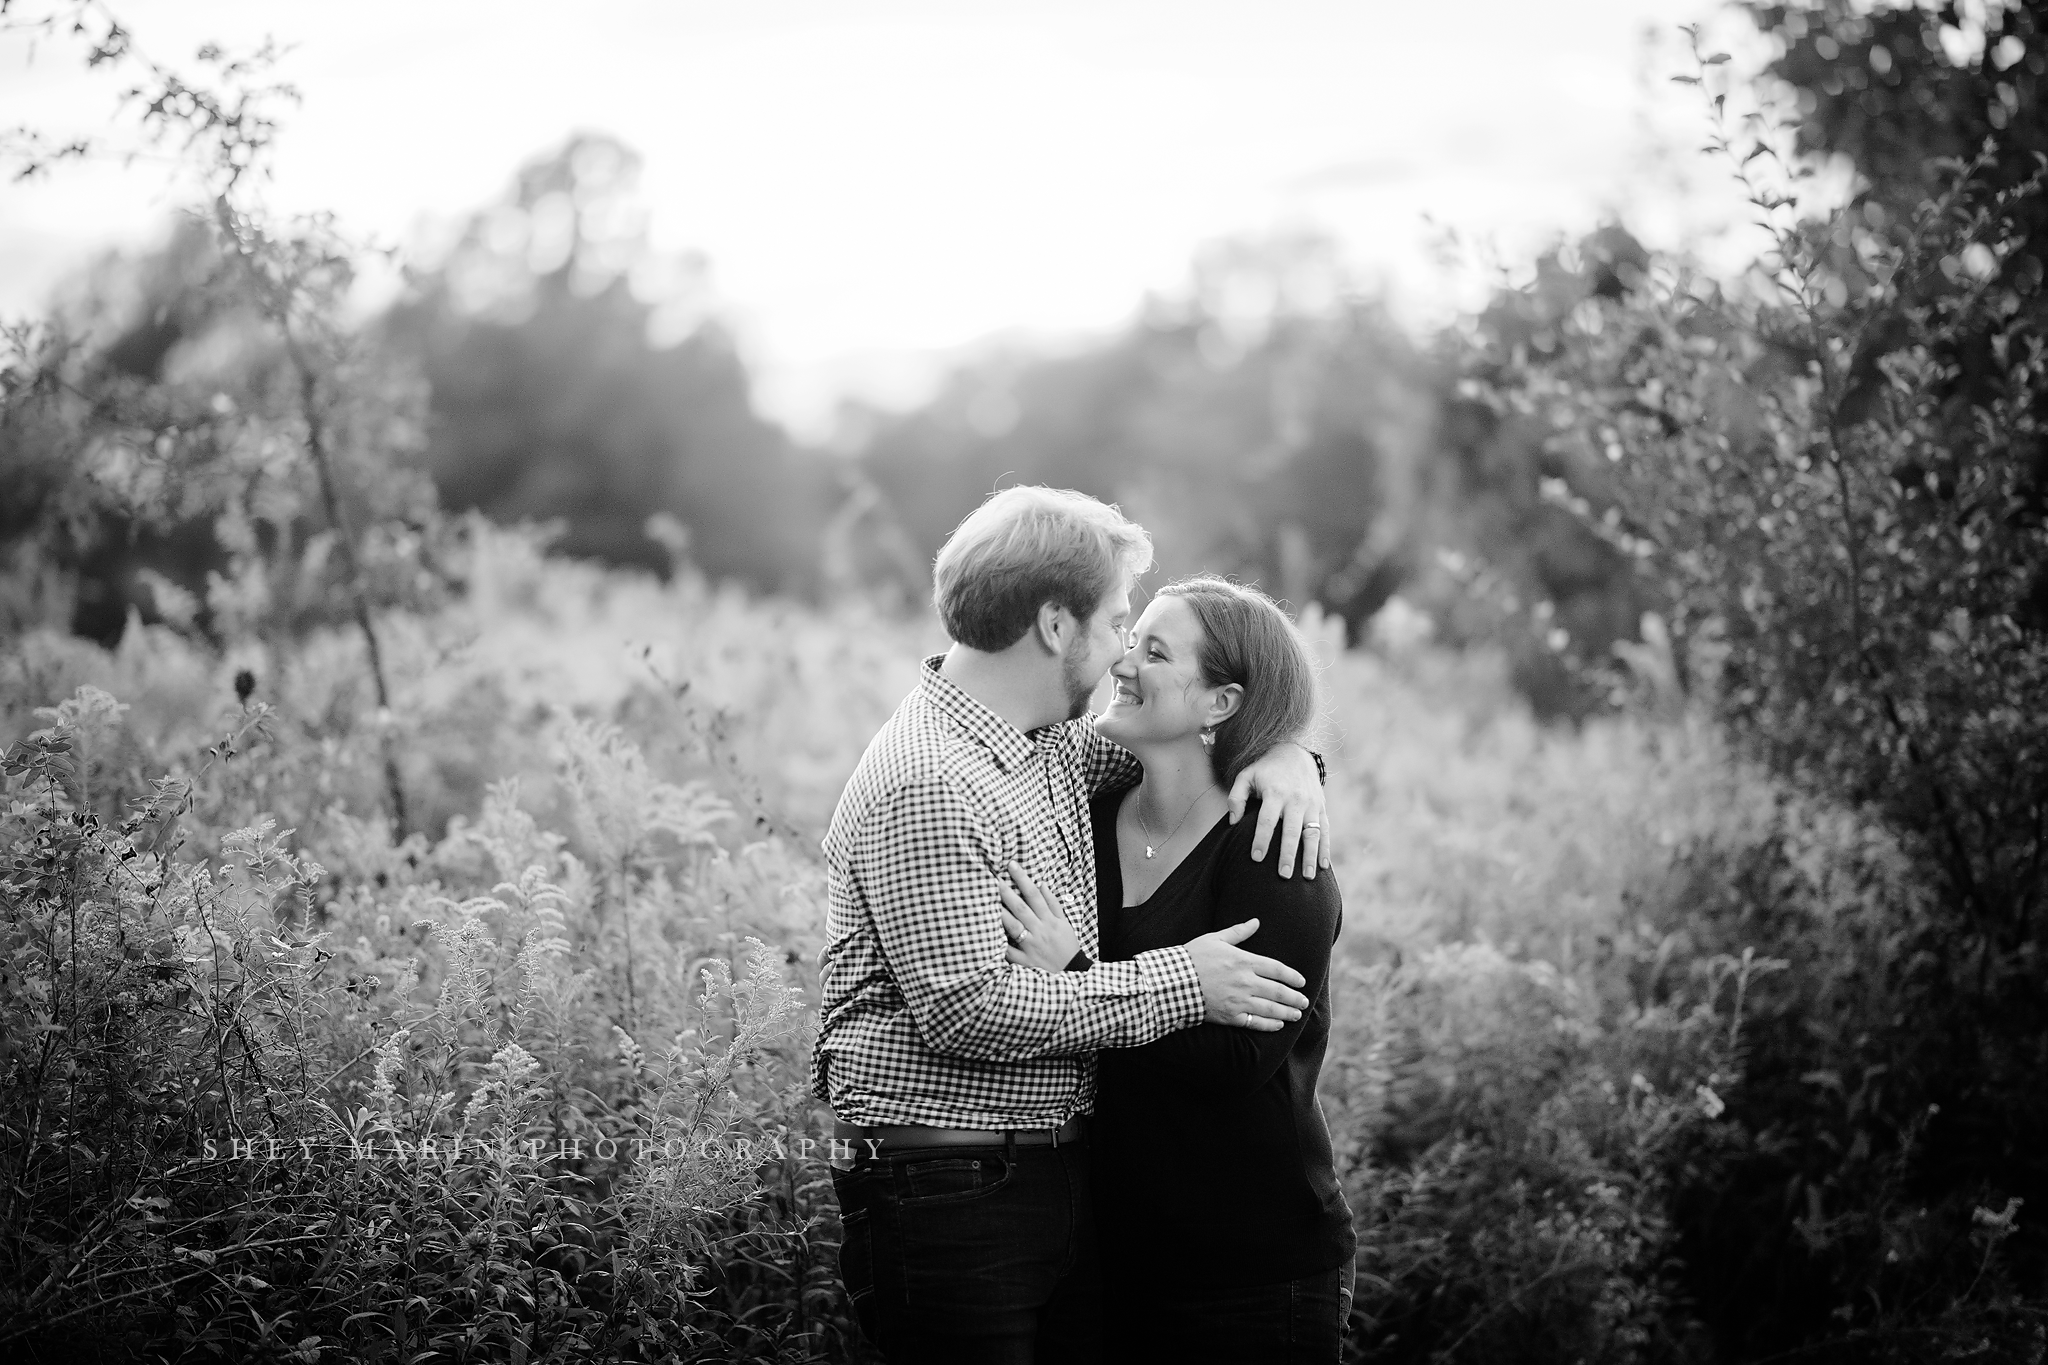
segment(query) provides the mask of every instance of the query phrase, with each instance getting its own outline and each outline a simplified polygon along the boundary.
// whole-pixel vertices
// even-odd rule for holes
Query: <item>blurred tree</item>
[[[2048,5],[2039,0],[1995,0],[1975,5],[1944,3],[1877,6],[1845,0],[1810,0],[1789,4],[1752,3],[1745,7],[1782,49],[1768,72],[1788,86],[1797,103],[1797,143],[1802,153],[1846,157],[1861,175],[1863,200],[1862,224],[1900,241],[1910,232],[1913,207],[1946,191],[1954,163],[1971,159],[1989,139],[1997,151],[1973,176],[1970,196],[1987,195],[2027,180],[2037,169],[2036,155],[2048,154],[2048,123],[2041,106],[2042,79],[2048,74]],[[2048,243],[2032,236],[2004,264],[2037,278]],[[2025,224],[2048,222],[2048,207],[2021,210]]]
[[[964,514],[997,485],[1019,481],[1068,486],[1123,505],[1153,531],[1164,575],[1206,569],[1257,579],[1297,605],[1341,593],[1337,606],[1356,624],[1378,607],[1401,574],[1386,568],[1410,552],[1408,526],[1433,416],[1427,364],[1381,311],[1346,294],[1329,245],[1312,238],[1223,244],[1204,255],[1184,298],[1153,301],[1135,323],[1106,340],[1064,355],[999,354],[959,369],[931,403],[906,415],[876,417],[860,459],[927,560]],[[1369,542],[1373,561],[1360,566],[1354,552]]]
[[[1544,422],[1481,402],[1461,383],[1444,382],[1437,505],[1442,511],[1437,542],[1456,554],[1451,572],[1431,572],[1410,592],[1447,622],[1449,639],[1493,639],[1506,649],[1515,683],[1543,715],[1582,715],[1607,701],[1614,645],[1637,640],[1643,613],[1665,605],[1629,562],[1569,507],[1575,499],[1603,514],[1615,501],[1608,461],[1552,440]],[[1541,255],[1527,284],[1501,288],[1476,320],[1471,336],[1449,339],[1450,368],[1485,385],[1522,364],[1542,364],[1565,356],[1575,323],[1601,302],[1626,299],[1643,284],[1650,256],[1625,228],[1611,224]]]
[[[15,327],[0,414],[0,481],[9,491],[0,513],[0,548],[18,563],[11,580],[18,589],[40,578],[40,590],[14,593],[0,608],[0,632],[46,623],[111,645],[119,639],[130,613],[157,620],[152,573],[203,597],[208,573],[227,569],[228,554],[213,537],[213,482],[200,480],[207,493],[166,478],[138,498],[125,496],[100,479],[88,451],[125,443],[175,453],[178,432],[212,427],[211,393],[173,390],[193,345],[246,326],[221,286],[225,264],[208,223],[186,219],[160,250],[136,257],[106,256],[68,287],[43,325]]]
[[[1997,0],[1973,6],[1951,3],[1879,7],[1827,0],[1817,3],[1747,5],[1756,22],[1783,47],[1770,69],[1797,101],[1796,142],[1803,153],[1846,158],[1859,174],[1854,210],[1836,220],[1831,262],[1848,287],[1863,289],[1873,284],[1862,264],[1872,238],[1901,248],[1919,231],[1919,206],[1944,198],[1958,221],[1983,212],[2048,167],[2048,108],[2041,97],[2048,80],[2048,0]],[[1940,299],[1984,292],[2003,300],[2007,314],[1973,312],[1931,342],[1950,372],[1939,392],[1951,423],[1969,424],[1974,410],[1995,399],[2006,369],[1998,341],[2021,315],[2038,325],[2048,318],[2048,197],[2033,195],[1997,207],[2013,231],[1995,252],[1988,243],[1933,258],[1900,286],[1913,306],[1934,307]],[[1885,362],[1916,341],[1909,328],[1895,323],[1861,333],[1847,376],[1842,415],[1850,423],[1872,417],[1886,387]],[[2048,509],[2048,439],[2026,452],[2035,510]],[[2023,614],[2048,627],[2048,561],[2034,567]],[[2037,395],[2034,417],[2048,426],[2048,394]],[[1973,167],[1958,195],[1947,192],[1965,162]],[[1912,483],[1928,471],[1911,460],[1901,472]]]
[[[126,70],[137,82],[123,98],[147,142],[177,148],[176,164],[199,185],[206,210],[188,217],[166,251],[144,263],[123,291],[109,267],[78,306],[41,325],[11,326],[0,332],[0,443],[34,502],[9,519],[9,563],[31,586],[0,593],[17,630],[64,605],[50,579],[71,579],[71,625],[117,637],[142,582],[157,613],[182,628],[203,627],[224,638],[260,636],[328,619],[351,622],[363,645],[376,716],[389,716],[392,692],[375,618],[386,607],[431,599],[442,584],[433,563],[438,522],[431,489],[417,469],[416,392],[342,321],[359,254],[324,215],[282,221],[265,212],[256,189],[266,177],[278,103],[295,97],[289,87],[263,81],[276,49],[236,57],[209,43],[196,53],[197,79],[148,57],[114,13],[86,0],[57,0],[33,13],[0,3],[11,31],[58,36],[80,47],[86,65]],[[56,145],[27,129],[9,137],[6,150],[22,177],[101,152],[92,138]],[[389,816],[401,832],[408,822],[403,778],[387,729],[382,740]],[[141,548],[175,551],[171,566],[205,574],[204,595],[134,559]]]
[[[1602,470],[1566,466],[1535,423],[1504,423],[1454,390],[1458,355],[1427,356],[1379,309],[1351,292],[1328,241],[1288,237],[1220,244],[1202,254],[1182,297],[1154,301],[1137,321],[1111,338],[1063,356],[999,354],[957,371],[931,404],[905,415],[876,418],[860,459],[925,560],[986,492],[1006,481],[1055,483],[1118,502],[1153,531],[1163,575],[1210,569],[1258,580],[1297,607],[1313,601],[1343,619],[1353,640],[1397,591],[1430,611],[1451,643],[1482,640],[1508,648],[1517,681],[1544,715],[1580,715],[1607,698],[1569,660],[1604,657],[1614,640],[1634,638],[1649,597],[1627,563],[1575,518],[1541,496],[1544,480],[1567,480],[1597,495]],[[1502,292],[1479,326],[1511,347],[1555,346],[1558,322],[1589,298],[1615,296],[1640,274],[1647,256],[1619,227],[1544,258],[1530,287]],[[1441,553],[1486,565],[1491,593],[1475,592],[1474,575],[1445,572]]]
[[[312,224],[289,244],[249,239],[237,248],[222,222],[187,216],[161,249],[133,257],[109,255],[66,289],[43,324],[13,327],[0,381],[0,474],[11,494],[0,520],[0,550],[29,561],[60,582],[41,608],[10,610],[0,629],[53,624],[108,644],[118,640],[130,613],[224,634],[299,630],[354,618],[354,579],[381,603],[411,602],[427,591],[416,577],[437,512],[420,460],[420,391],[384,357],[338,331],[313,336],[299,317],[289,341],[270,309],[270,254],[290,255],[300,288],[320,295],[294,309],[335,309],[350,267],[341,247]],[[359,563],[346,569],[336,513]],[[306,452],[317,431],[326,476]],[[190,612],[164,604],[182,593],[194,598]],[[306,420],[308,371],[315,422]],[[236,232],[257,230],[231,217]]]
[[[430,468],[446,502],[503,520],[562,520],[560,548],[568,553],[666,571],[676,547],[648,534],[649,515],[666,511],[688,529],[689,554],[704,570],[767,588],[814,589],[820,533],[840,495],[840,477],[824,457],[801,449],[753,410],[745,367],[723,327],[705,315],[699,264],[656,257],[645,240],[644,214],[635,196],[638,157],[611,137],[581,135],[522,169],[502,203],[473,216],[450,253],[385,320],[386,333],[402,350],[417,355],[431,390]]]

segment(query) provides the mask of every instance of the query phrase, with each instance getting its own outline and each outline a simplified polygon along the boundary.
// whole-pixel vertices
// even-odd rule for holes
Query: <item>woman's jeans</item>
[[[1085,1141],[1058,1145],[950,1147],[887,1153],[833,1174],[844,1228],[840,1271],[865,1335],[895,1365],[1091,1365],[1102,1360],[1100,1282]]]
[[[1169,1282],[1142,1289],[1117,1283],[1114,1267],[1105,1302],[1109,1357],[1123,1365],[1310,1365],[1335,1365],[1340,1356],[1342,1329],[1351,1307],[1354,1270],[1349,1262],[1340,1268],[1292,1280],[1245,1288],[1205,1289]]]

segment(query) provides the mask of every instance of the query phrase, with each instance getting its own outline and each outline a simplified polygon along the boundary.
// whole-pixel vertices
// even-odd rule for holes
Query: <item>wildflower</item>
[[[388,1117],[396,1098],[395,1080],[403,1064],[401,1046],[410,1036],[410,1029],[400,1029],[385,1039],[375,1050],[374,1077],[371,1093]]]
[[[630,1075],[638,1075],[644,1064],[644,1053],[637,1041],[621,1027],[614,1025],[612,1029],[620,1057]]]
[[[446,976],[439,1002],[440,1013],[452,1022],[468,1017],[476,1011],[482,1000],[488,983],[488,962],[492,946],[488,929],[480,916],[465,914],[461,920],[447,954]]]
[[[495,1114],[503,1116],[509,1127],[517,1127],[540,1090],[535,1078],[540,1070],[540,1062],[515,1042],[508,1042],[496,1051],[485,1068],[483,1080],[463,1110],[462,1125],[465,1130]]]

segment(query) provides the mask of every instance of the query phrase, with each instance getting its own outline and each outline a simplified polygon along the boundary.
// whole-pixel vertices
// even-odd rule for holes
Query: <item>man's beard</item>
[[[1068,693],[1069,707],[1068,720],[1079,719],[1089,714],[1089,705],[1100,675],[1092,679],[1082,677],[1079,665],[1086,648],[1084,640],[1075,640],[1062,659],[1064,683]]]

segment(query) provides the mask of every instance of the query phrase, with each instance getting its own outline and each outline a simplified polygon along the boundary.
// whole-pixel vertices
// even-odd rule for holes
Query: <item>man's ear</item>
[[[1032,633],[1045,651],[1056,657],[1063,657],[1077,623],[1065,608],[1051,602],[1041,604],[1033,623]]]
[[[1220,724],[1236,714],[1241,709],[1244,698],[1244,689],[1239,683],[1230,683],[1217,690],[1212,700],[1207,717],[1207,724],[1211,726]]]

